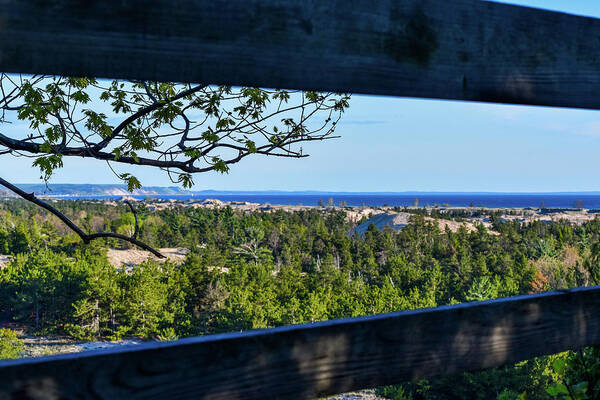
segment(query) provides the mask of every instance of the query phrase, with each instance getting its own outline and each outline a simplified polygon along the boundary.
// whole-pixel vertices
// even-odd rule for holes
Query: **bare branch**
[[[127,203],[133,212],[136,220],[135,227],[135,231],[132,237],[116,233],[108,232],[103,232],[91,234],[87,234],[67,217],[52,206],[36,197],[33,193],[28,193],[0,177],[0,184],[23,198],[45,209],[57,217],[79,236],[86,245],[92,240],[99,238],[116,238],[133,244],[141,248],[150,252],[160,258],[166,258],[165,256],[150,246],[136,239],[138,228],[138,224],[137,215],[132,205],[128,201]]]

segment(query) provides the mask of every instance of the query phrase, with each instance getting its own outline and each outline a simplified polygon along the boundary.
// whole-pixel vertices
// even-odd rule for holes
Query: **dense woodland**
[[[24,201],[8,200],[0,203],[0,254],[11,255],[13,260],[0,270],[0,321],[15,321],[27,327],[31,333],[68,335],[78,340],[106,339],[115,340],[130,336],[162,340],[230,331],[253,329],[488,299],[600,283],[600,219],[584,225],[504,222],[492,214],[493,230],[480,225],[477,230],[441,231],[436,223],[423,218],[424,211],[415,214],[410,224],[401,231],[379,230],[372,225],[363,237],[352,232],[353,225],[347,222],[343,209],[308,209],[298,212],[281,211],[245,213],[232,210],[177,207],[152,212],[146,203],[138,204],[139,238],[154,247],[186,247],[191,251],[182,265],[149,261],[130,269],[112,267],[106,256],[107,247],[123,248],[127,243],[98,240],[87,246],[46,212]],[[600,398],[600,356],[595,348],[545,357],[487,371],[396,385],[378,389],[379,394],[398,399],[480,398],[487,399]],[[131,235],[135,218],[125,205],[108,205],[98,201],[59,201],[54,205],[88,231],[107,230]]]

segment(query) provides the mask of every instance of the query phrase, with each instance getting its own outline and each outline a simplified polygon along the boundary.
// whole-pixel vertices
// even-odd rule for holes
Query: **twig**
[[[52,206],[36,197],[33,193],[28,193],[0,177],[0,184],[23,198],[45,209],[57,217],[79,236],[86,245],[92,240],[99,238],[114,238],[129,242],[141,248],[150,252],[160,258],[166,258],[165,256],[150,246],[136,239],[138,231],[138,221],[137,214],[133,206],[128,202],[127,202],[135,217],[135,230],[132,237],[116,233],[106,232],[87,234],[67,217]]]

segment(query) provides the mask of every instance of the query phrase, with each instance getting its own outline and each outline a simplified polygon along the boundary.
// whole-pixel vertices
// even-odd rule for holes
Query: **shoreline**
[[[387,194],[387,192],[376,193],[372,192],[355,193],[345,192],[246,192],[222,191],[179,193],[165,193],[148,187],[147,192],[130,193],[123,189],[112,188],[108,190],[82,189],[76,193],[59,189],[54,192],[47,192],[36,195],[40,199],[51,202],[75,200],[113,202],[125,199],[148,204],[169,203],[195,204],[209,202],[232,205],[251,205],[256,208],[282,207],[305,208],[313,208],[326,207],[334,209],[347,209],[374,208],[404,210],[410,210],[414,208],[448,210],[458,209],[501,210],[532,210],[542,213],[587,210],[600,211],[600,192],[513,193],[455,192],[407,192]],[[19,199],[19,196],[7,191],[0,191],[0,200]]]

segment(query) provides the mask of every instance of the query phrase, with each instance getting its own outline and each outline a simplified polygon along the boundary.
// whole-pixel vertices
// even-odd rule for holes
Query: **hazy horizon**
[[[446,192],[543,193],[600,191],[597,160],[600,153],[600,114],[596,111],[508,105],[354,95],[336,131],[342,139],[304,144],[304,151],[312,156],[305,159],[284,159],[260,156],[250,157],[233,166],[227,176],[213,172],[195,175],[193,190],[263,190],[349,192]],[[65,167],[57,172],[50,184],[65,182],[80,184],[94,182],[120,183],[105,164],[96,160],[64,157]],[[600,2],[581,0],[512,0],[504,2],[600,17]],[[31,159],[5,156],[0,158],[4,178],[10,181],[40,183],[38,170],[31,167]],[[117,167],[119,173],[132,172],[139,178],[143,186],[173,186],[166,176],[153,168]],[[27,129],[25,122],[17,121],[10,129]]]
[[[215,192],[219,193],[230,192],[259,193],[279,192],[286,193],[315,193],[338,194],[556,194],[600,194],[600,190],[559,191],[465,191],[449,190],[451,191],[419,190],[387,191],[368,191],[352,190],[348,191],[326,190],[269,189],[255,190],[219,189],[212,189],[208,188],[202,189],[184,189],[174,184],[168,185],[146,185],[141,189],[158,188],[177,188],[184,191],[195,192]],[[65,186],[69,185],[76,186],[83,186],[87,185],[96,186],[107,186],[112,187],[117,186],[126,187],[126,185],[118,182],[114,183],[84,183],[62,182],[54,182],[47,184],[51,190],[53,186]],[[32,182],[20,182],[14,184],[18,186],[45,186],[44,183]]]

